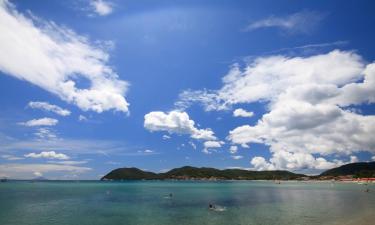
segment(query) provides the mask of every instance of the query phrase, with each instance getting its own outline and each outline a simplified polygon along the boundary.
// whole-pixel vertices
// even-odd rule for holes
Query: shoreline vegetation
[[[276,182],[289,180],[306,181],[333,181],[356,182],[375,182],[375,162],[361,162],[359,163],[351,163],[325,171],[319,175],[311,176],[291,172],[283,170],[267,171],[255,171],[240,169],[227,169],[221,170],[213,168],[204,167],[198,168],[197,167],[185,166],[180,168],[176,168],[164,173],[155,173],[146,171],[136,168],[120,168],[113,170],[101,178],[102,181],[140,180],[194,180],[203,181],[248,180],[273,180]]]

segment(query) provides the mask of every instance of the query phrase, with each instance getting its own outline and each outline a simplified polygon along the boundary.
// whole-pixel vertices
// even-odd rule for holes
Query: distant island
[[[155,173],[151,172],[143,171],[137,168],[119,168],[112,171],[100,179],[103,180],[270,180],[275,179],[279,180],[284,179],[295,179],[300,178],[306,176],[302,174],[297,174],[287,171],[253,171],[238,169],[229,169],[221,170],[213,168],[208,168],[204,167],[200,168],[188,166],[173,169],[165,173]]]
[[[199,168],[190,166],[185,166],[180,168],[176,168],[164,173],[155,173],[146,171],[136,168],[120,168],[113,170],[101,178],[101,180],[112,180],[116,181],[121,180],[300,180],[319,179],[319,180],[343,178],[360,178],[375,177],[375,162],[364,162],[360,163],[354,163],[348,164],[335,168],[326,171],[317,176],[308,176],[303,174],[299,174],[284,170],[264,171],[255,171],[240,169],[227,169],[221,170],[213,168],[203,167]]]

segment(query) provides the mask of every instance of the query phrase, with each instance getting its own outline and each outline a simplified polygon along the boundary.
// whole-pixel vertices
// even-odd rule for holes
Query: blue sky
[[[283,169],[307,173],[314,173],[350,162],[375,160],[375,143],[372,137],[375,130],[375,63],[374,26],[373,3],[369,1],[316,1],[312,2],[288,1],[98,1],[93,0],[36,2],[32,1],[2,1],[0,6],[0,176],[16,178],[30,178],[42,176],[52,179],[96,179],[114,168],[134,166],[143,169],[158,172],[186,165],[226,168],[237,167],[258,170]]]

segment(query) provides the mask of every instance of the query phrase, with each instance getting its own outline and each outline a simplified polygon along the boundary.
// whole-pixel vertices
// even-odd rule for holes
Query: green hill
[[[253,171],[238,169],[229,169],[221,170],[213,168],[207,168],[205,167],[199,168],[188,166],[179,168],[173,169],[165,173],[160,173],[158,174],[150,172],[146,172],[136,168],[122,168],[116,169],[112,171],[103,177],[102,180],[137,180],[144,179],[148,180],[159,179],[170,179],[189,180],[193,179],[204,180],[210,179],[227,180],[271,180],[275,179],[280,180],[287,180],[300,178],[306,176],[301,174],[297,174],[287,171]]]
[[[113,170],[102,178],[100,179],[103,180],[132,180],[151,179],[157,179],[157,174],[150,172],[143,171],[137,168],[120,168]]]
[[[352,163],[348,164],[335,168],[326,171],[319,175],[322,176],[341,176],[352,175],[355,177],[363,178],[366,177],[375,177],[375,162],[362,162],[358,163]]]

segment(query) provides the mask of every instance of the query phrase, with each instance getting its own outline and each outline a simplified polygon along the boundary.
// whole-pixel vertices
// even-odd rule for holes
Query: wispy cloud
[[[128,103],[124,96],[128,88],[128,82],[120,80],[118,75],[108,63],[109,58],[107,42],[101,42],[91,43],[88,38],[78,34],[66,27],[60,26],[55,23],[38,18],[34,15],[24,15],[16,10],[15,6],[7,1],[0,1],[0,31],[1,35],[0,50],[0,70],[6,74],[31,83],[59,97],[66,102],[74,104],[85,111],[91,110],[99,113],[109,110],[113,110],[128,113]],[[86,88],[79,88],[81,78],[89,80],[89,86]]]
[[[42,128],[38,128],[37,130],[34,134],[38,139],[39,140],[43,140],[43,141],[47,140],[51,140],[58,139],[57,134],[49,128],[41,127]]]
[[[25,158],[21,157],[20,157],[12,155],[9,155],[5,154],[7,155],[2,155],[1,158],[3,158],[3,159],[12,161],[15,160],[21,160]]]
[[[27,126],[27,127],[44,126],[55,126],[58,122],[58,120],[56,119],[50,118],[44,117],[46,118],[34,119],[24,122],[17,123],[20,125]]]
[[[109,154],[114,155],[124,154],[127,155],[139,155],[139,153],[133,149],[137,147],[131,147],[120,141],[102,140],[94,139],[96,140],[84,139],[70,139],[66,138],[48,139],[16,139],[0,138],[0,152],[6,154],[11,154],[11,152],[21,152],[24,154],[34,151],[34,152],[39,151],[43,149],[50,151],[60,152],[71,155],[102,155],[109,156]]]
[[[59,172],[63,174],[70,173],[79,174],[87,172],[93,169],[86,167],[82,167],[70,165],[52,164],[1,164],[0,169],[1,176],[3,176],[18,179],[29,179],[37,175],[44,175],[47,173],[55,172]]]
[[[257,29],[266,28],[278,28],[288,32],[297,33],[308,33],[316,27],[324,18],[327,15],[325,14],[313,11],[304,10],[296,13],[285,16],[280,17],[276,16],[270,16],[266,18],[251,23],[242,31],[252,31]]]
[[[266,52],[262,55],[278,54],[282,53],[283,54],[292,55],[290,56],[297,55],[316,54],[320,53],[325,50],[332,50],[336,48],[342,47],[348,44],[350,42],[348,41],[344,41],[340,40],[338,41],[321,43],[309,44],[299,46],[282,48],[271,51]],[[250,55],[249,59],[253,58]]]
[[[68,165],[76,165],[85,164],[89,161],[85,160],[77,161],[69,161],[65,160],[67,161],[47,161],[47,163],[57,164]]]
[[[231,158],[235,160],[238,160],[243,158],[243,156],[239,155],[232,155]]]
[[[68,116],[72,113],[69,110],[65,109],[62,108],[56,105],[51,104],[47,102],[29,102],[27,106],[33,109],[43,109],[41,110],[52,112],[57,114],[61,116]]]

